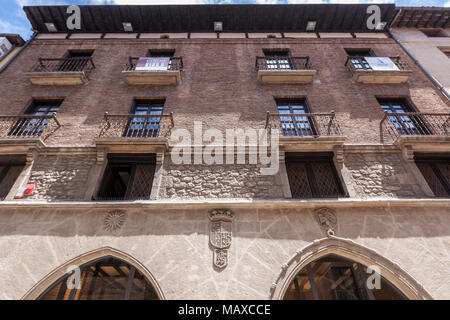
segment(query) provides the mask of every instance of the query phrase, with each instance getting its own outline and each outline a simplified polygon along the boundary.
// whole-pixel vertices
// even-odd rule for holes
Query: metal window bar
[[[337,198],[340,196],[344,195],[338,178],[332,163],[329,161],[324,161],[317,160],[313,161],[287,161],[286,166],[292,197],[293,198],[307,199],[308,198]]]
[[[85,74],[90,73],[95,67],[92,57],[75,57],[71,58],[39,58],[37,63],[32,67],[32,72],[85,72]]]
[[[266,124],[265,128],[269,130],[275,129],[279,129],[283,136],[297,136],[301,137],[306,136],[341,136],[342,134],[340,127],[336,120],[335,112],[327,113],[301,113],[295,114],[273,113],[267,112],[266,117]]]
[[[161,117],[157,115],[151,115],[143,114],[138,117],[130,118],[124,130],[123,135],[125,137],[157,137],[161,121]]]
[[[381,142],[385,142],[386,138],[390,138],[394,140],[403,135],[416,135],[420,136],[425,135],[446,136],[450,136],[450,113],[431,113],[409,112],[405,112],[395,113],[386,111],[383,118],[380,123],[380,134]]]
[[[11,116],[0,116],[0,137],[9,138],[26,138],[41,137],[44,132],[48,131],[49,126],[53,128],[53,123],[57,126],[55,129],[59,128],[61,126],[55,114],[51,115],[33,115]]]
[[[98,136],[99,138],[106,137],[117,138],[121,137],[128,138],[151,138],[162,137],[169,138],[171,130],[174,126],[173,113],[167,114],[145,114],[141,115],[131,114],[123,115],[125,114],[111,114],[105,113],[100,132]]]

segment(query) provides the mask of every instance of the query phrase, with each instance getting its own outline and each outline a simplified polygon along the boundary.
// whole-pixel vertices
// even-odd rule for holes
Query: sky
[[[0,33],[11,33],[20,34],[26,40],[32,36],[31,26],[27,19],[22,7],[26,5],[89,5],[112,4],[250,4],[275,4],[298,3],[394,3],[398,6],[429,6],[450,7],[450,0],[0,0]]]

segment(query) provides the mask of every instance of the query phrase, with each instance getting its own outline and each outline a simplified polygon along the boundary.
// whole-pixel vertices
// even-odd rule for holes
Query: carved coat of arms
[[[214,248],[213,260],[214,264],[217,268],[224,268],[228,263],[228,248],[230,247],[232,240],[232,233],[231,229],[232,225],[233,214],[231,210],[225,209],[216,209],[209,212],[209,217],[211,221],[210,226],[210,235],[209,237],[211,246]]]
[[[315,217],[318,224],[321,229],[327,232],[327,235],[334,235],[334,230],[336,229],[337,223],[337,218],[335,214],[331,209],[327,208],[319,208],[314,211]]]

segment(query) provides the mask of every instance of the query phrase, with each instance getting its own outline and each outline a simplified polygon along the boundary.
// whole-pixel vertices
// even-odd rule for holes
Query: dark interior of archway
[[[368,272],[367,267],[353,261],[334,255],[328,255],[310,263],[299,272],[289,285],[284,297],[285,300],[403,300],[407,299],[402,293],[389,282],[380,275],[379,287],[374,278],[374,272]]]
[[[157,300],[158,296],[152,285],[140,271],[133,266],[119,259],[111,257],[107,257],[87,263],[81,266],[79,273],[73,272],[61,278],[39,297],[40,300]],[[77,277],[79,281],[77,284]]]

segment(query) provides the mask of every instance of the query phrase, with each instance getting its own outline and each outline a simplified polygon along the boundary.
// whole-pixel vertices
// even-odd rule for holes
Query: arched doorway
[[[69,261],[51,272],[26,293],[22,299],[31,300],[37,299],[42,300],[157,300],[164,299],[164,295],[152,274],[138,261],[126,253],[109,247],[104,247],[83,254]]]
[[[407,300],[406,296],[402,293],[383,277],[375,273],[362,264],[349,259],[344,258],[334,254],[329,254],[308,264],[293,278],[286,291],[284,297],[285,300]]]
[[[38,297],[39,300],[157,300],[158,298],[155,290],[151,284],[140,271],[128,263],[120,259],[110,256],[92,261],[81,266],[79,272],[74,271],[64,276],[54,283],[51,287]]]
[[[331,272],[343,272],[349,274],[358,271],[366,272],[365,268],[369,266],[382,276],[381,281],[381,286],[396,291],[402,298],[411,300],[422,299],[428,300],[433,299],[429,293],[412,277],[397,264],[382,256],[372,249],[348,239],[333,236],[316,240],[296,252],[288,261],[281,266],[281,272],[273,283],[270,289],[270,299],[287,299],[293,297],[286,293],[293,288],[291,287],[296,285],[295,280],[296,276],[303,277],[303,282],[306,274],[309,280],[310,276],[314,277],[314,272],[309,273],[307,269],[312,267],[314,262],[318,263],[316,269],[321,265],[324,270],[319,269],[316,273],[319,281],[323,277],[327,277],[332,281],[336,275],[328,275],[327,269],[333,266],[338,267],[342,265],[343,269]],[[309,297],[311,299],[320,298],[318,291],[314,297],[311,290]],[[383,296],[379,293],[372,298],[382,297]],[[372,297],[362,295],[363,299]],[[347,279],[349,282],[358,280]],[[308,288],[308,284],[304,283],[305,288]],[[310,281],[309,285],[317,283]],[[303,298],[308,299],[307,293]],[[352,265],[356,263],[356,268]],[[373,272],[367,276],[373,275]],[[358,289],[365,289],[361,287]]]

